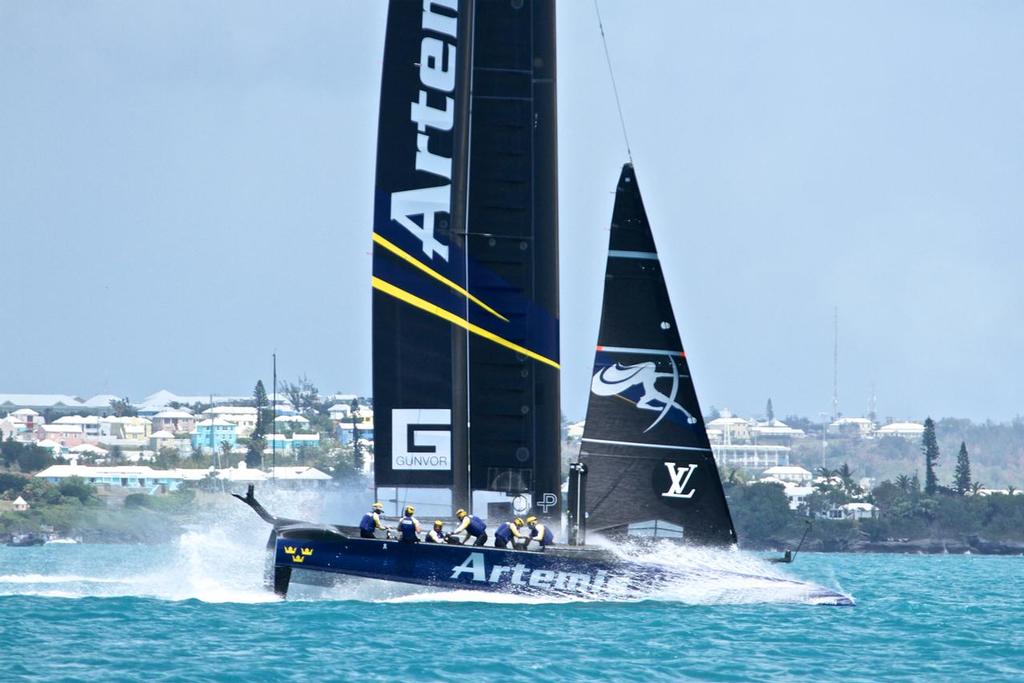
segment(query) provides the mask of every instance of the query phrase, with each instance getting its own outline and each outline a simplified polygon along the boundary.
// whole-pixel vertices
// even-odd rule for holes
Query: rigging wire
[[[633,160],[629,143],[627,131],[620,100],[615,79],[605,33],[599,9],[598,0],[594,0],[594,5],[607,63],[609,73],[624,139],[630,164],[632,164]]]

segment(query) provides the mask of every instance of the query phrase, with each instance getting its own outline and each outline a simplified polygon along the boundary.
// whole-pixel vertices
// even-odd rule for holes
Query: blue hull
[[[543,552],[515,551],[495,548],[422,543],[408,544],[390,540],[351,538],[322,527],[279,528],[272,540],[275,591],[285,595],[292,570],[316,571],[449,589],[463,589],[561,597],[633,598],[658,595],[659,590],[680,579],[679,571],[653,564],[627,561],[601,550],[560,547]],[[820,587],[782,579],[709,570],[705,572],[689,571],[686,580],[757,579],[791,589],[806,589],[806,601],[820,604],[853,605],[849,597]]]

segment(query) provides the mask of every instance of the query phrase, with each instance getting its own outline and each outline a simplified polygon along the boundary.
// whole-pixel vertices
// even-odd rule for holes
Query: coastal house
[[[197,420],[189,411],[182,409],[176,409],[170,408],[160,411],[151,417],[152,427],[153,431],[165,431],[174,434],[187,434],[192,432],[195,428]]]
[[[41,424],[36,427],[34,431],[37,442],[47,440],[55,442],[65,447],[75,446],[84,442],[82,425],[74,424],[54,424]]]
[[[8,416],[0,420],[0,438],[4,439],[11,438],[20,440],[26,436],[32,434],[26,423],[12,416]]]
[[[341,444],[347,445],[352,443],[354,438],[355,430],[351,422],[346,423],[342,422],[336,427],[335,432],[336,437]],[[361,421],[356,424],[360,441],[367,441],[371,443],[374,441],[374,425],[372,421]]]
[[[708,422],[706,426],[710,430],[717,430],[722,436],[721,443],[727,445],[737,443],[746,443],[751,441],[751,421],[735,416],[728,410],[721,410],[718,417]]]
[[[32,431],[38,426],[47,422],[38,411],[28,408],[21,408],[8,413],[8,418],[16,420],[24,424],[27,430]]]
[[[800,466],[778,466],[768,468],[763,471],[763,477],[776,479],[786,484],[805,486],[811,483],[813,476],[811,472]]]
[[[23,512],[29,510],[31,506],[29,504],[23,497],[19,495],[13,502],[12,506],[12,510],[16,512]]]
[[[773,467],[788,466],[791,451],[791,447],[772,444],[760,444],[748,443],[746,444],[712,444],[712,450],[719,465],[735,467],[751,470],[758,471]]]
[[[214,418],[201,421],[197,423],[195,429],[191,434],[192,448],[208,451],[221,448],[225,442],[232,448],[237,444],[238,428],[236,424],[220,418]]]
[[[308,428],[310,421],[306,418],[300,415],[282,415],[274,418],[274,423],[275,429],[286,427],[292,430]]]
[[[100,435],[100,417],[93,415],[67,415],[56,419],[52,424],[57,425],[79,425],[82,429],[82,438],[86,440],[96,440]]]
[[[235,424],[237,428],[236,432],[238,437],[248,437],[255,430],[258,412],[257,408],[249,406],[215,406],[203,412],[205,416],[226,421]]]
[[[790,446],[794,439],[802,439],[806,437],[804,430],[792,428],[778,419],[757,423],[749,427],[750,440],[754,442],[769,445],[779,445]]]
[[[0,394],[0,412],[16,412],[21,409],[29,409],[34,411],[36,415],[40,415],[40,411],[48,411],[52,414],[71,414],[79,411],[82,407],[81,401],[74,396],[55,394]]]
[[[351,415],[351,405],[343,403],[338,403],[329,407],[328,414],[331,420],[336,423],[346,419]]]
[[[176,470],[156,470],[144,465],[98,466],[81,465],[76,462],[64,465],[53,465],[34,475],[57,486],[71,477],[77,477],[101,489],[138,489],[142,492],[153,493],[164,493],[176,490],[181,486],[183,480]]]
[[[875,425],[870,419],[861,417],[840,417],[828,425],[827,432],[832,435],[845,436],[859,438],[870,438],[874,435],[875,429]]]
[[[924,424],[913,422],[893,422],[877,429],[876,434],[878,438],[889,436],[894,436],[910,440],[916,440],[922,437],[924,430]]]

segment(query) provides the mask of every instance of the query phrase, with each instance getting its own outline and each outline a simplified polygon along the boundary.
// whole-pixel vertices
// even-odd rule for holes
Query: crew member
[[[376,530],[381,529],[387,531],[387,527],[382,524],[381,520],[383,513],[383,505],[379,502],[375,502],[372,507],[371,511],[363,516],[359,524],[360,534],[360,538],[375,538],[375,534]]]
[[[414,517],[415,510],[413,506],[407,506],[404,511],[404,517],[398,522],[399,541],[403,543],[418,543],[420,540],[418,535],[421,530],[419,521]]]
[[[458,509],[455,516],[460,520],[460,523],[450,536],[456,537],[464,532],[465,536],[461,540],[461,544],[466,545],[470,538],[475,538],[473,546],[482,546],[487,542],[488,538],[486,531],[486,523],[475,515],[468,515],[464,509]]]
[[[530,531],[530,537],[527,542],[533,541],[538,543],[542,551],[549,545],[554,544],[554,535],[545,525],[538,522],[537,516],[529,516],[526,521]]]
[[[506,522],[500,525],[495,532],[495,537],[494,546],[497,548],[507,548],[510,542],[514,549],[521,549],[521,546],[527,542],[527,537],[519,531],[524,525],[523,519],[517,517],[511,522]]]
[[[435,520],[432,529],[426,534],[425,541],[428,543],[444,543],[446,534],[443,531],[443,522],[440,520]]]

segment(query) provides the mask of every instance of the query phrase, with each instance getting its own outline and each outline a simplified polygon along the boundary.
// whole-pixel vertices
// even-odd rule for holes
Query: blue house
[[[233,423],[217,418],[201,421],[196,424],[195,430],[191,432],[191,442],[193,448],[209,451],[213,449],[220,449],[223,443],[227,443],[231,448],[237,444],[237,426]]]

